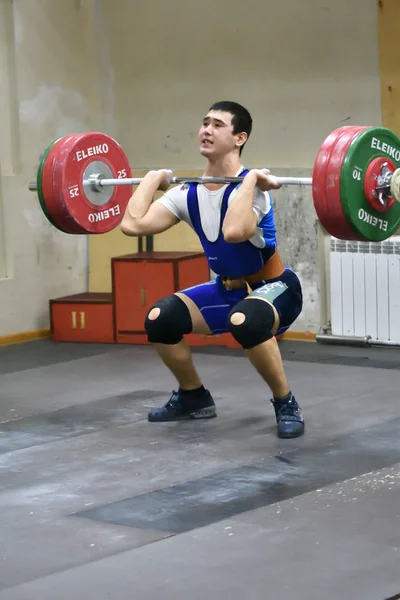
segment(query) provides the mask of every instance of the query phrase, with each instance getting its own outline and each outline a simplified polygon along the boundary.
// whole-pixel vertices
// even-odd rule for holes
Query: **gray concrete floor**
[[[288,378],[306,419],[306,436],[296,440],[278,440],[268,389],[239,350],[199,349],[193,355],[204,385],[212,391],[218,407],[217,420],[156,424],[147,423],[147,410],[168,398],[176,383],[150,347],[62,344],[44,340],[0,349],[0,600],[158,599],[197,600],[231,597],[236,600],[332,600],[383,600],[400,594],[400,353],[399,349],[331,347],[310,343],[280,342]]]

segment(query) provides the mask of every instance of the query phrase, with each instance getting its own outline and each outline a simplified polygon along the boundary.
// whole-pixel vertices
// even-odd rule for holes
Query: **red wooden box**
[[[115,339],[119,343],[148,344],[147,337],[144,328],[145,317],[148,311],[157,300],[182,289],[208,281],[210,277],[209,267],[204,253],[192,252],[144,252],[112,258],[112,277],[114,296]],[[190,346],[201,346],[213,344],[234,347],[239,347],[230,334],[224,334],[220,336],[207,336],[196,334],[189,334],[186,338]]]
[[[195,285],[209,280],[210,276],[208,265],[204,254],[196,252],[143,252],[116,257],[111,259],[115,312],[115,340],[120,343],[147,344],[147,338],[144,328],[145,317],[148,311],[156,301],[181,289]]]
[[[72,342],[115,343],[113,323],[113,305],[111,293],[88,293],[79,294],[62,297],[50,300],[50,310],[51,338],[55,341]]]

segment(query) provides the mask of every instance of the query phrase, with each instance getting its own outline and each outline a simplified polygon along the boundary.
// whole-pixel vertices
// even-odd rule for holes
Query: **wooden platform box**
[[[88,292],[52,299],[50,301],[51,339],[55,341],[68,342],[111,343],[115,343],[112,293],[92,293]]]
[[[156,301],[179,290],[206,282],[210,279],[210,273],[207,261],[203,252],[144,252],[112,258],[112,275],[115,309],[115,335],[117,343],[148,344],[147,337],[144,328],[146,314]],[[189,345],[207,345],[215,342],[206,336],[191,335],[187,337]]]

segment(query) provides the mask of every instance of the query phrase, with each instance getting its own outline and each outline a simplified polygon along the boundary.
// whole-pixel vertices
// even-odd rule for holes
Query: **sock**
[[[204,395],[206,391],[203,385],[199,387],[191,390],[183,390],[180,386],[179,389],[179,393],[184,397],[192,397]]]

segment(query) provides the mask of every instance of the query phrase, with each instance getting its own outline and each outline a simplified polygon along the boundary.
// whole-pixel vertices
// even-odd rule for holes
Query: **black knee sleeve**
[[[236,304],[230,312],[228,318],[228,327],[234,338],[241,344],[244,349],[250,349],[273,337],[272,331],[275,321],[275,314],[271,305],[263,300],[254,298],[254,299],[243,300]],[[234,325],[231,320],[232,315],[242,313],[245,317],[244,323],[238,325]]]
[[[148,341],[152,343],[176,344],[182,340],[184,334],[192,332],[192,321],[189,310],[183,300],[174,294],[156,302],[147,314],[145,321],[145,329],[148,337]],[[149,319],[149,314],[155,307],[160,309],[159,316],[154,319]]]

